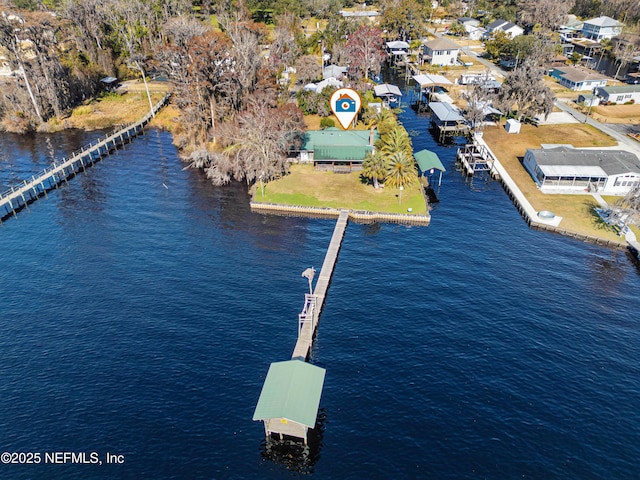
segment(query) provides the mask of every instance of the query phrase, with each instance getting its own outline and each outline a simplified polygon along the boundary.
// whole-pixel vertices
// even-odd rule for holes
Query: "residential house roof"
[[[414,157],[419,167],[420,171],[424,172],[428,171],[432,169],[436,169],[444,172],[446,170],[439,158],[437,154],[431,151],[425,149],[418,152],[414,153]]]
[[[275,418],[280,418],[296,422],[311,428],[315,426],[326,370],[300,360],[290,360],[281,362],[275,362],[270,365],[252,420],[263,420]]]
[[[449,40],[442,38],[437,38],[425,43],[424,46],[433,51],[452,50],[458,50],[461,48],[457,44]]]
[[[635,173],[640,174],[640,161],[637,156],[630,152],[618,150],[577,149],[570,145],[539,149],[527,149],[534,157],[537,163],[544,171],[546,175],[554,175],[559,176],[575,174],[581,176],[601,176],[618,175],[628,173]]]
[[[498,19],[491,23],[486,27],[487,31],[491,32],[495,30],[506,31],[510,30],[515,27],[522,30],[522,28],[515,24],[506,20],[502,19]]]
[[[476,19],[468,17],[462,17],[458,19],[458,22],[464,25],[465,24],[476,26],[480,25],[480,21]]]
[[[338,13],[344,17],[371,17],[378,16],[381,14],[377,11],[372,10],[354,11],[340,10]]]
[[[603,91],[611,95],[616,94],[620,94],[635,93],[640,92],[640,85],[628,85],[626,86],[608,86],[598,87],[598,91]]]
[[[338,79],[348,71],[348,67],[344,66],[340,66],[332,64],[327,66],[323,69],[323,79],[327,79],[332,77]]]
[[[601,27],[620,27],[625,25],[616,20],[607,16],[602,16],[595,18],[584,21],[585,24],[588,24]]]
[[[323,130],[309,130],[304,134],[302,146],[300,148],[301,151],[314,151],[314,160],[364,160],[367,153],[372,151],[373,147],[370,136],[370,130],[341,130],[337,128],[328,128]],[[379,138],[377,130],[374,133],[373,144]]]
[[[579,83],[589,81],[606,80],[608,77],[605,75],[594,71],[568,66],[563,66],[559,67],[556,67],[555,70],[561,73],[563,78],[570,81],[574,83]]]

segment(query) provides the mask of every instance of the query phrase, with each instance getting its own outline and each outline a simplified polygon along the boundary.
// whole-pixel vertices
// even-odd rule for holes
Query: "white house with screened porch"
[[[630,152],[619,150],[577,149],[570,145],[545,145],[540,149],[528,149],[523,160],[523,164],[543,193],[572,194],[582,194],[589,192],[610,195],[625,195],[634,187],[640,185],[640,161],[637,156]]]

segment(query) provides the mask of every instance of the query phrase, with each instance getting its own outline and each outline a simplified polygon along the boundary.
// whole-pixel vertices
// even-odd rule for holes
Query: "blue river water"
[[[311,361],[327,370],[318,425],[306,457],[292,446],[266,447],[263,426],[251,418],[270,362],[289,359],[296,339],[296,321],[308,283],[300,274],[308,266],[320,267],[335,223],[330,220],[277,217],[250,213],[246,185],[214,188],[199,171],[184,170],[167,132],[152,130],[0,225],[1,278],[0,333],[0,452],[40,452],[43,460],[37,465],[0,464],[1,479],[283,479],[312,475],[320,479],[512,479],[637,479],[640,463],[640,270],[628,254],[529,229],[498,183],[477,180],[471,184],[455,170],[455,147],[438,146],[426,130],[427,120],[408,109],[401,116],[407,129],[416,132],[414,148],[435,150],[447,169],[429,227],[349,224],[320,323]],[[100,133],[69,132],[50,136],[0,136],[0,188],[42,169],[55,155],[58,159]],[[44,463],[46,452],[96,453],[103,464]]]

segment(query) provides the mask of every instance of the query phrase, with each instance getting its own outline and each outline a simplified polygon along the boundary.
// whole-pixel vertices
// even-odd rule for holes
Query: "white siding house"
[[[557,145],[539,149],[528,149],[523,160],[523,164],[543,193],[553,193],[578,194],[586,192],[594,192],[610,195],[624,195],[635,186],[640,185],[640,161],[637,156],[630,152],[618,150],[575,149],[572,145]]]
[[[458,55],[460,49],[458,45],[449,40],[441,38],[437,38],[428,42],[423,45],[423,61],[425,61],[432,65],[439,65],[443,66],[456,64]]]
[[[486,38],[490,37],[491,34],[495,32],[503,32],[513,38],[524,33],[524,29],[515,24],[502,19],[498,19],[490,24],[486,27]]]
[[[623,24],[607,16],[603,16],[585,21],[583,24],[581,32],[584,37],[592,40],[599,41],[606,39],[610,39],[622,33]]]
[[[486,29],[482,28],[479,20],[467,17],[462,18],[458,19],[458,23],[462,24],[464,27],[467,35],[470,40],[481,40],[486,33]]]
[[[600,101],[605,102],[609,102],[618,104],[622,104],[630,102],[636,103],[640,103],[640,85],[631,85],[627,86],[608,86],[596,88],[594,93],[599,97]]]
[[[575,91],[593,91],[594,88],[607,86],[607,77],[605,75],[591,71],[569,66],[561,66],[553,69],[550,76],[557,79],[561,85]]]

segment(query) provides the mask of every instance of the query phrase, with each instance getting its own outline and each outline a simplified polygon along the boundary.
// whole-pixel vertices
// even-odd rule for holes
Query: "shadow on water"
[[[200,220],[216,224],[224,231],[240,231],[252,234],[247,238],[261,248],[277,250],[292,248],[306,240],[306,219],[272,215],[267,215],[251,212],[250,202],[251,198],[246,182],[232,182],[223,186],[214,186],[203,171],[189,168],[190,183],[189,196],[188,200],[193,207],[191,211],[202,212],[207,217]]]
[[[316,423],[315,428],[308,431],[308,444],[306,445],[299,439],[286,439],[281,440],[274,437],[264,439],[261,444],[260,449],[260,453],[262,458],[284,467],[290,471],[309,475],[314,473],[314,468],[320,458],[320,454],[324,434],[326,417],[326,411],[320,407]]]

